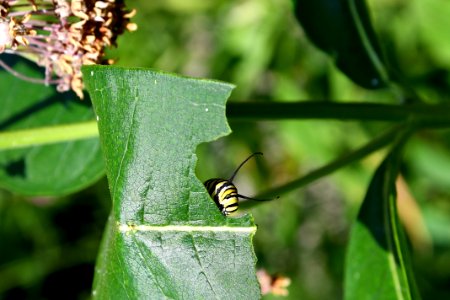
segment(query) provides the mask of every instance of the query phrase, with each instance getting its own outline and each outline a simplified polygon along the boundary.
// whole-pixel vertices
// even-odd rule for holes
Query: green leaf
[[[200,181],[195,177],[196,148],[200,143],[210,141],[230,132],[225,116],[225,102],[233,87],[225,83],[187,78],[141,69],[125,69],[110,67],[90,66],[84,68],[83,73],[98,119],[100,138],[106,162],[106,170],[113,203],[113,207],[99,256],[94,284],[93,297],[101,299],[160,299],[164,298],[209,299],[223,298],[238,299],[256,299],[261,295],[255,274],[255,258],[252,246],[252,238],[256,230],[253,219],[247,215],[240,218],[227,218],[222,216]]]
[[[50,195],[57,196],[71,193],[90,185],[104,175],[104,168],[98,138],[89,139],[18,149],[4,150],[0,151],[0,186],[11,191],[28,196]],[[2,93],[0,116],[0,130],[7,132],[19,129],[23,130],[62,124],[72,124],[93,119],[94,115],[88,100],[81,101],[71,93],[60,94],[55,91],[54,87],[49,87],[39,84],[33,84],[19,79],[2,70],[0,74],[0,89]],[[14,59],[10,57],[5,61],[17,71],[30,77],[43,78],[43,71],[37,68],[29,62],[22,59]]]
[[[402,228],[397,214],[395,184],[398,168],[402,143],[399,143],[392,151],[377,170],[371,182],[357,219],[352,229],[346,260],[345,289],[345,299],[420,299],[412,273],[408,249]]]
[[[450,2],[446,1],[443,2],[438,0],[424,0],[420,1],[415,1],[410,4],[413,6],[411,14],[415,14],[410,18],[417,20],[414,25],[418,28],[413,28],[419,37],[425,41],[421,42],[424,43],[423,47],[432,54],[432,59],[434,64],[439,64],[441,68],[447,69],[450,68],[450,40],[448,36],[449,21],[448,16],[450,13]]]
[[[305,0],[295,0],[295,15],[300,22],[305,32],[316,46],[329,54],[335,61],[338,68],[356,83],[366,88],[373,89],[384,87],[388,81],[388,77],[377,40],[373,29],[371,23],[368,11],[365,1],[345,0],[317,0],[313,1]]]

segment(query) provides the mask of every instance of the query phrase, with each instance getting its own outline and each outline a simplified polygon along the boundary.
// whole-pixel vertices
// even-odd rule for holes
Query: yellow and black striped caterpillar
[[[239,198],[258,201],[264,201],[272,199],[258,199],[252,198],[238,194],[237,189],[233,183],[233,180],[240,168],[251,158],[256,155],[264,155],[260,152],[256,152],[251,155],[242,162],[233,173],[229,180],[225,179],[217,178],[210,179],[204,182],[204,184],[208,192],[222,213],[222,214],[226,216],[234,212],[238,209],[239,203]]]

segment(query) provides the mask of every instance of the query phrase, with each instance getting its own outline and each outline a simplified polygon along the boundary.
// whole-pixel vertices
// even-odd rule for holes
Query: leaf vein
[[[247,233],[252,233],[256,232],[256,226],[243,227],[221,226],[203,226],[181,225],[144,225],[122,224],[118,224],[119,231],[124,232],[167,232],[172,231],[187,232],[224,232]]]
[[[133,130],[132,131],[134,120],[134,118],[136,111],[137,104],[136,101],[132,103],[134,105],[132,114],[131,119],[132,124],[131,125],[128,132],[127,137],[125,144],[125,148],[122,155],[117,173],[117,175],[114,181],[114,189],[112,193],[113,204],[115,199],[117,188],[117,184],[120,178],[123,165],[130,141],[130,138],[132,134]]]

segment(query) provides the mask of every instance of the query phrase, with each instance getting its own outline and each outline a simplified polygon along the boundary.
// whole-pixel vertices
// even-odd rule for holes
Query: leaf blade
[[[75,192],[90,185],[102,177],[105,172],[98,139],[94,138],[82,140],[74,140],[44,145],[36,145],[25,148],[17,149],[8,148],[0,150],[0,186],[15,193],[28,196],[60,196]],[[70,93],[61,94],[56,92],[53,87],[47,87],[43,85],[31,84],[15,77],[4,71],[0,73],[0,89],[3,93],[2,106],[0,113],[0,130],[13,134],[18,130],[25,131],[29,129],[33,135],[41,134],[50,135],[54,125],[73,124],[93,120],[93,112],[87,100],[83,102]],[[19,72],[30,77],[42,77],[41,71],[30,63],[22,59],[13,59],[7,55],[6,62]],[[47,131],[34,130],[32,129],[47,127]],[[66,133],[69,140],[71,135]]]
[[[202,185],[195,175],[195,149],[200,142],[211,141],[230,132],[225,115],[225,102],[233,87],[227,84],[212,81],[191,79],[140,69],[125,69],[94,66],[84,68],[87,87],[92,97],[99,124],[100,138],[105,155],[108,180],[113,200],[113,209],[99,257],[94,285],[95,298],[103,299],[123,292],[122,283],[127,283],[127,290],[132,295],[120,294],[128,298],[167,298],[221,298],[223,294],[232,297],[259,298],[260,292],[254,271],[255,257],[250,243],[256,228],[250,215],[239,218],[226,218],[222,216]]]
[[[397,176],[401,150],[403,142],[398,143],[376,171],[371,182],[357,219],[352,229],[349,246],[347,251],[345,277],[345,299],[420,299],[412,273],[407,244],[397,214],[395,190],[395,181]],[[408,135],[404,133],[403,139]]]
[[[385,87],[389,79],[389,77],[377,39],[371,23],[367,6],[365,1],[325,0],[313,1],[295,0],[295,14],[306,33],[314,44],[322,50],[329,54],[335,61],[336,66],[347,76],[357,84],[365,88],[372,89],[376,89]]]

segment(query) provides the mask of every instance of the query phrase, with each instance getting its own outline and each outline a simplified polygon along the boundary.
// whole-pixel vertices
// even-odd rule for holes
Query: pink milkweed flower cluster
[[[0,0],[0,53],[11,53],[34,59],[38,65],[45,67],[45,79],[39,80],[27,77],[18,73],[0,60],[0,65],[9,72],[25,80],[47,84],[55,84],[59,92],[73,90],[79,97],[83,99],[83,83],[81,71],[81,65],[100,64],[108,64],[112,62],[105,59],[105,47],[116,46],[116,38],[125,31],[134,31],[138,27],[129,20],[135,15],[135,10],[127,11],[123,0],[105,0],[101,1],[91,0]]]

